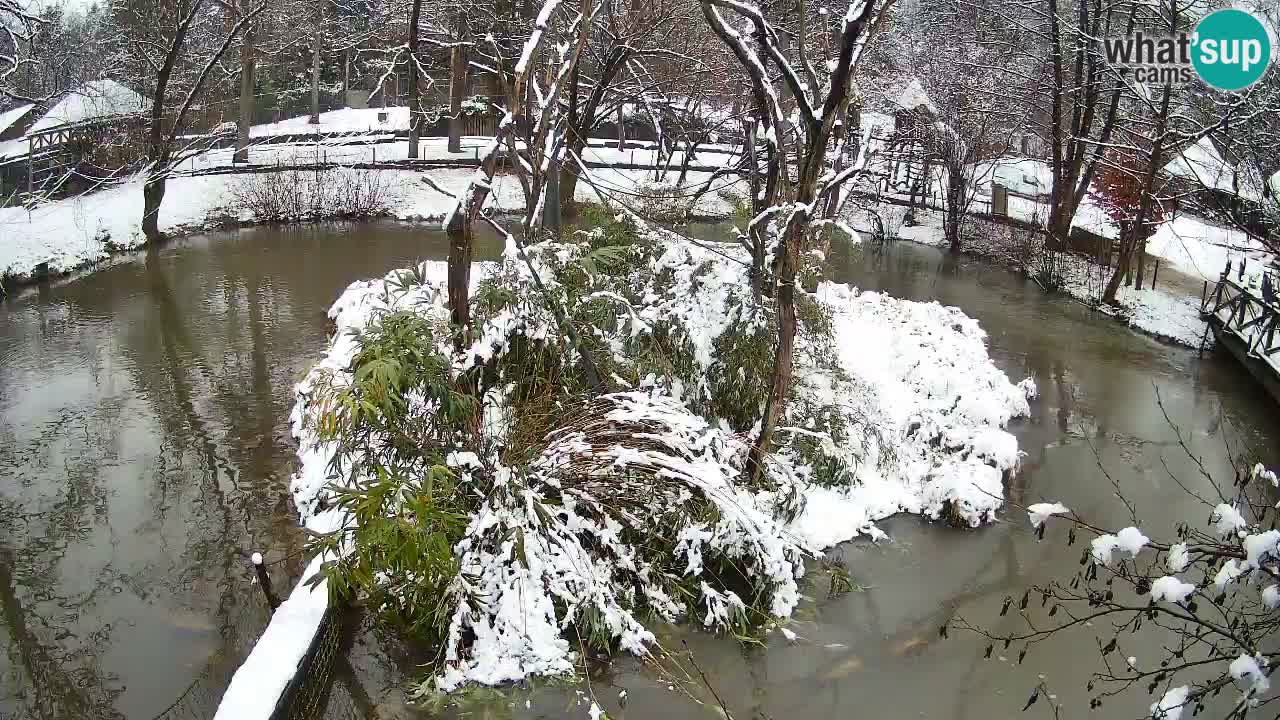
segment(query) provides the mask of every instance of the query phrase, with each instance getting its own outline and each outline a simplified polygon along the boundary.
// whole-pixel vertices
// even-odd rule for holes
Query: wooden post
[[[1008,198],[1007,189],[1003,186],[994,182],[992,185],[992,208],[991,212],[993,216],[1008,216]]]
[[[273,611],[281,604],[273,591],[270,579],[265,567],[261,553],[253,552],[251,558],[258,581],[265,595],[270,609]]]
[[[1154,290],[1156,285],[1159,267],[1159,259],[1156,259],[1155,263],[1153,267],[1152,274],[1150,289]]]

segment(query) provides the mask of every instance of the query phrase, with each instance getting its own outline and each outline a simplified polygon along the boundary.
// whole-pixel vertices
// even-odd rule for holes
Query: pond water
[[[346,283],[447,252],[445,238],[419,226],[374,223],[242,230],[187,239],[77,279],[29,291],[0,305],[0,564],[0,718],[206,718],[268,616],[246,557],[263,550],[281,592],[297,577],[302,538],[285,498],[294,449],[286,427],[294,383],[319,356],[328,330],[324,312]],[[1016,619],[996,617],[1002,598],[1035,581],[1075,571],[1081,547],[1065,547],[1059,533],[1037,543],[1019,512],[1009,522],[965,532],[903,516],[883,524],[892,543],[853,542],[834,551],[847,561],[859,591],[829,599],[818,580],[792,628],[800,638],[792,645],[775,632],[763,649],[681,628],[663,630],[666,647],[693,652],[684,669],[708,679],[670,690],[666,671],[627,658],[599,669],[588,682],[478,695],[458,705],[426,711],[406,707],[401,689],[415,671],[400,649],[357,627],[337,669],[327,717],[419,717],[438,712],[496,717],[587,717],[583,693],[593,692],[612,717],[715,717],[709,683],[735,718],[918,717],[1006,717],[1018,711],[1043,672],[1051,690],[1083,715],[1082,687],[1098,651],[1087,632],[1031,651],[1025,662],[982,658],[983,641],[968,634],[940,640],[936,628],[956,613],[1006,631]],[[1126,490],[1152,532],[1195,505],[1169,476],[1202,483],[1178,436],[1214,470],[1225,467],[1228,447],[1269,463],[1277,462],[1276,407],[1227,357],[1161,345],[995,267],[906,243],[836,254],[834,274],[864,288],[960,306],[988,330],[992,357],[1014,382],[1030,374],[1041,388],[1031,416],[1012,427],[1027,458],[1008,491],[1017,502],[1058,499],[1102,524],[1129,522],[1099,464]],[[1124,714],[1137,717],[1149,702],[1144,695],[1125,701]],[[493,257],[499,245],[486,237],[477,257]]]

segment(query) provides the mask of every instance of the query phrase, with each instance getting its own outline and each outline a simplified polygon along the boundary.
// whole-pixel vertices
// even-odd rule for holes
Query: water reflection
[[[83,279],[38,288],[0,305],[0,541],[0,618],[7,650],[0,658],[0,716],[43,718],[208,718],[238,662],[267,620],[245,559],[252,550],[264,548],[282,585],[296,570],[301,538],[285,498],[294,450],[285,425],[294,383],[319,354],[326,337],[325,309],[345,284],[424,258],[444,256],[444,238],[421,227],[375,224],[282,229],[265,228],[199,237],[128,258]]]

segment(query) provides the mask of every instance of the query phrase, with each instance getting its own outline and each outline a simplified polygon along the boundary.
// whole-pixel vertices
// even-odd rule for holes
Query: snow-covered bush
[[[488,684],[572,670],[578,643],[598,651],[648,652],[655,644],[643,621],[691,619],[712,630],[743,634],[793,610],[804,559],[860,532],[875,534],[873,521],[904,509],[938,518],[949,509],[964,526],[990,520],[1000,503],[1001,477],[1017,463],[1016,441],[998,427],[1026,409],[1026,395],[989,364],[976,323],[951,308],[898,301],[825,284],[800,300],[796,381],[761,482],[748,482],[743,466],[762,401],[759,367],[770,350],[771,305],[752,294],[743,249],[733,244],[694,245],[592,211],[599,226],[564,243],[542,242],[527,249],[542,286],[515,252],[482,269],[473,293],[473,327],[459,347],[448,323],[442,268],[430,264],[350,287],[330,312],[339,330],[328,357],[302,384],[294,421],[305,463],[295,483],[295,502],[303,513],[338,512],[341,529],[312,546],[338,557],[323,570],[335,591],[363,598],[389,622],[438,643],[443,651],[427,687],[448,691],[468,681]],[[845,333],[857,312],[877,329],[852,328],[888,359],[861,356]],[[588,352],[609,388],[597,395],[584,377],[580,353]],[[560,334],[561,319],[574,325],[582,341],[570,347]],[[892,389],[893,406],[879,395]]]

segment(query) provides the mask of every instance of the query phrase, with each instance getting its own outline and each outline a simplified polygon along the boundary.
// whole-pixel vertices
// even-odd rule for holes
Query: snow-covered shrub
[[[459,348],[449,327],[443,268],[433,263],[350,287],[329,312],[339,330],[327,358],[302,384],[294,421],[305,462],[293,488],[301,512],[345,512],[340,531],[319,544],[341,557],[324,568],[336,588],[370,599],[392,622],[436,640],[443,653],[427,686],[446,691],[466,682],[493,683],[572,670],[578,643],[599,651],[647,652],[654,644],[644,619],[690,619],[713,630],[740,633],[792,611],[803,560],[903,509],[937,518],[952,505],[968,525],[990,520],[999,504],[1001,473],[1016,465],[1016,442],[997,427],[1026,409],[1025,394],[990,365],[977,325],[952,308],[897,301],[828,284],[799,302],[796,380],[760,485],[744,479],[745,456],[763,398],[758,366],[768,361],[772,304],[752,296],[741,248],[727,243],[706,249],[601,213],[598,226],[565,242],[539,242],[526,250],[542,285],[513,253],[477,272],[471,330]],[[586,382],[579,353],[586,350],[610,387],[598,394]],[[561,339],[560,319],[574,324],[583,342],[570,346]],[[868,340],[875,353],[854,352],[846,330]],[[402,546],[426,557],[405,558]],[[879,397],[893,387],[893,404]]]

